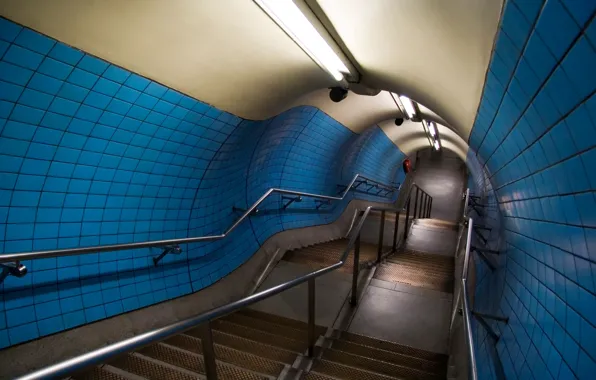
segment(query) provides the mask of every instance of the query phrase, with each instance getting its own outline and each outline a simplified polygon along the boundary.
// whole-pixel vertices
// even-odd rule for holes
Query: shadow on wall
[[[561,379],[566,378],[590,379],[596,372],[596,189],[596,69],[596,1],[538,1],[510,0],[506,4],[477,117],[470,138],[470,148],[477,153],[476,189],[489,199],[489,205],[498,205],[503,220],[500,268],[491,275],[499,286],[484,286],[482,280],[476,289],[477,299],[493,301],[483,304],[510,318],[509,325],[492,324],[503,335],[496,346],[507,378]],[[488,361],[479,360],[480,370],[492,379]]]
[[[265,121],[243,120],[142,77],[0,18],[0,252],[15,252],[141,241],[222,233],[240,215],[231,208],[246,208],[272,186],[335,195],[339,186],[348,182],[340,173],[359,173],[386,183],[400,182],[393,163],[401,162],[403,155],[376,125],[362,135],[357,135],[314,107],[297,107]],[[286,199],[272,197],[262,208],[262,213],[247,220],[224,240],[183,247],[183,255],[169,255],[155,268],[151,259],[161,250],[145,249],[37,260],[25,263],[31,271],[22,279],[8,277],[0,287],[0,349],[5,347],[193,292],[212,284],[245,262],[269,236],[282,230],[333,222],[341,213],[348,201],[321,206],[308,198],[281,211]],[[350,196],[381,201],[393,200],[355,192]],[[345,155],[363,157],[347,163]]]

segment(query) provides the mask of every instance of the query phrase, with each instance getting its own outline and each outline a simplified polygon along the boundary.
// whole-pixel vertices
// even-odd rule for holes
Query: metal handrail
[[[476,380],[478,379],[476,359],[473,336],[471,325],[471,313],[469,303],[469,298],[467,288],[467,279],[469,266],[471,241],[473,226],[473,218],[468,218],[468,228],[463,268],[461,282],[461,297],[463,302],[462,313],[463,315],[465,336],[468,350],[468,362],[470,369],[469,378]]]
[[[300,277],[211,310],[196,316],[136,336],[107,346],[47,367],[19,378],[19,380],[47,379],[65,376],[73,372],[104,361],[116,355],[128,352],[193,328],[217,318],[224,316],[242,308],[253,304],[309,281],[342,267],[347,260],[350,252],[359,238],[361,230],[367,217],[373,208],[368,206],[350,237],[346,248],[338,262],[326,267],[304,275]]]
[[[28,252],[0,254],[0,263],[15,262],[36,259],[57,257],[113,251],[169,246],[191,243],[203,242],[219,240],[224,238],[234,230],[270,196],[275,193],[279,194],[290,195],[335,201],[343,200],[358,178],[366,181],[375,183],[383,187],[399,190],[401,188],[385,185],[378,181],[369,178],[360,174],[356,174],[343,192],[338,196],[331,196],[290,190],[277,188],[270,188],[239,217],[226,231],[221,234],[185,238],[181,238],[117,244],[74,248]]]
[[[64,376],[76,371],[104,361],[116,355],[129,352],[152,343],[201,325],[205,326],[204,336],[202,340],[203,349],[205,353],[205,366],[208,379],[217,379],[211,334],[210,321],[229,314],[304,283],[308,281],[309,327],[308,331],[309,351],[311,357],[314,352],[315,335],[314,322],[314,296],[316,278],[342,267],[347,260],[350,252],[354,247],[354,274],[352,294],[352,300],[355,300],[358,272],[358,253],[360,246],[360,234],[366,220],[372,210],[384,212],[396,212],[395,235],[397,234],[398,215],[401,209],[391,208],[375,208],[368,206],[362,213],[361,218],[348,234],[348,243],[338,262],[284,283],[224,305],[190,318],[133,337],[44,368],[19,378],[21,380],[45,379]],[[409,193],[411,193],[413,186],[419,186],[413,183]],[[394,236],[394,251],[396,242]],[[354,217],[352,225],[356,222]],[[409,194],[407,199],[409,203]]]

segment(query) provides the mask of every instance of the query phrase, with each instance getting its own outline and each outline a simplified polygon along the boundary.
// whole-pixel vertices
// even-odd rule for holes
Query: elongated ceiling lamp
[[[254,0],[304,51],[322,68],[330,74],[338,83],[344,79],[344,74],[350,74],[349,70],[339,57],[292,0]]]

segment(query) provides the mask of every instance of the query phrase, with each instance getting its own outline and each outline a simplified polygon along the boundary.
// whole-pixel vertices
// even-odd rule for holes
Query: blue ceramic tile
[[[48,54],[54,45],[55,41],[49,38],[29,29],[25,28],[21,32],[18,36],[14,41],[14,43],[19,45],[28,49],[44,55]]]
[[[98,75],[100,75],[108,68],[109,64],[102,60],[95,57],[88,55],[86,55],[78,62],[77,67],[88,72]]]
[[[64,80],[68,77],[73,69],[73,66],[66,64],[48,57],[46,57],[43,61],[38,70],[40,72],[49,76],[53,77],[57,79]]]
[[[589,1],[563,0],[562,2],[566,8],[571,14],[579,25],[582,26],[589,20],[591,15],[593,15],[596,8],[596,3]]]
[[[531,25],[523,14],[514,2],[510,1],[506,3],[504,14],[502,20],[501,27],[510,38],[518,50],[522,50],[529,35],[531,29]]]
[[[596,87],[596,74],[593,69],[596,65],[596,53],[591,45],[585,37],[581,37],[577,42],[563,61],[562,65],[565,71],[568,75],[576,90],[579,97],[586,97],[592,93]]]
[[[12,83],[23,86],[26,85],[29,80],[33,75],[33,71],[28,69],[5,62],[0,62],[0,80]]]
[[[28,69],[35,70],[39,67],[43,59],[42,55],[16,45],[11,45],[10,47],[4,55],[2,59],[5,61]]]
[[[579,27],[560,2],[559,0],[548,0],[540,16],[536,26],[536,30],[543,39],[555,58],[560,59],[564,53],[569,47],[573,40],[580,32]]]
[[[0,18],[0,39],[9,42],[13,42],[23,28],[20,26],[4,18]]]
[[[84,54],[80,51],[73,48],[62,43],[58,42],[54,46],[50,52],[49,52],[48,56],[64,63],[75,66],[80,61]]]

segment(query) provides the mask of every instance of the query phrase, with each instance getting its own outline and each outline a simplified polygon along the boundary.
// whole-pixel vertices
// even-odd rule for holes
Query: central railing
[[[63,377],[71,373],[105,361],[117,355],[125,353],[202,325],[203,330],[201,340],[207,379],[212,380],[217,379],[215,356],[210,321],[216,319],[295,287],[306,282],[308,283],[308,356],[313,357],[316,339],[315,332],[315,279],[342,267],[347,260],[350,252],[354,249],[354,261],[351,303],[356,304],[358,283],[360,240],[361,230],[371,211],[380,211],[382,216],[379,246],[383,247],[384,218],[387,212],[395,212],[396,216],[392,252],[397,251],[397,240],[399,217],[401,211],[406,210],[406,222],[404,230],[408,230],[410,218],[429,217],[431,212],[432,198],[414,183],[410,187],[404,202],[407,206],[403,209],[389,208],[374,208],[369,206],[358,214],[360,218],[348,234],[348,243],[338,262],[281,284],[184,320],[121,341],[31,373],[20,378],[22,380],[57,378]],[[268,196],[273,192],[288,194],[328,198],[338,200],[343,198],[350,188],[346,188],[342,197],[333,197],[276,189],[271,189],[246,211],[241,218],[232,225],[225,234],[206,237],[167,240],[149,243],[131,243],[136,248],[150,246],[211,240],[222,238],[230,232]],[[59,253],[72,254],[73,249],[35,253],[16,254],[17,259],[27,254],[29,258],[56,257]],[[416,189],[414,211],[410,216],[410,205],[412,201],[413,189]],[[79,248],[76,253],[86,253],[89,248]],[[382,248],[379,248],[378,262],[381,260]],[[106,246],[102,246],[100,250],[107,250]],[[351,184],[359,177],[366,178],[361,176],[356,176]],[[126,248],[131,248],[130,244]]]
[[[256,211],[265,200],[274,194],[291,195],[296,198],[307,197],[329,202],[343,200],[351,189],[364,183],[371,184],[377,188],[386,191],[386,195],[400,189],[400,187],[389,186],[357,173],[339,196],[333,196],[276,188],[270,188],[241,215],[226,231],[221,234],[182,238],[169,239],[96,246],[28,252],[0,254],[0,267],[2,271],[0,275],[0,282],[7,276],[23,277],[27,273],[27,269],[21,262],[27,260],[48,258],[105,252],[109,252],[132,249],[151,248],[161,247],[163,251],[161,255],[154,259],[155,264],[168,253],[181,253],[179,245],[183,244],[213,241],[223,239],[233,231],[247,218]],[[284,209],[290,204],[284,205]]]

